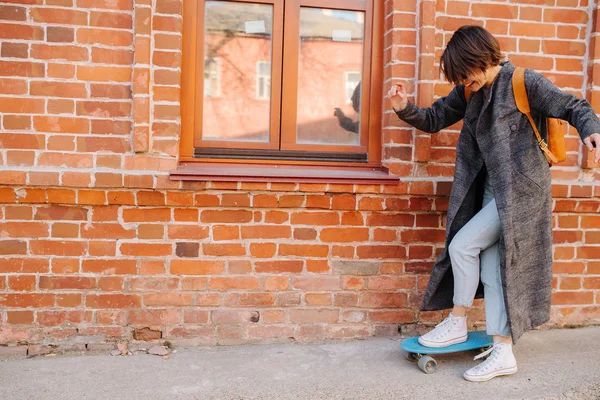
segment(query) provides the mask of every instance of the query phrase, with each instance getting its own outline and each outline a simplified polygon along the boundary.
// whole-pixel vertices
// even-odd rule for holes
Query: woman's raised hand
[[[395,110],[400,111],[406,107],[408,103],[408,99],[405,87],[401,82],[397,84],[393,84],[390,89],[388,93],[392,105]]]

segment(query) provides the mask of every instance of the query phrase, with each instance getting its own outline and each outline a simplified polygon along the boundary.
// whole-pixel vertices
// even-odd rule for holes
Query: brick
[[[35,7],[30,9],[30,15],[33,21],[37,22],[67,25],[87,25],[87,13],[83,11],[60,8],[39,8]]]
[[[153,310],[132,310],[128,311],[127,320],[127,324],[142,325],[154,325],[175,324],[179,324],[180,322],[179,310],[173,309],[157,309]]]
[[[134,56],[133,51],[125,49],[109,49],[96,47],[92,47],[92,63],[127,65],[128,66],[133,65],[133,58]],[[119,81],[126,81],[121,78]],[[106,70],[101,71],[106,73]],[[130,69],[128,73],[131,73]]]
[[[46,32],[48,42],[63,42],[70,43],[74,41],[74,28],[57,27],[53,27],[49,26]]]
[[[34,320],[34,311],[7,311],[7,322],[10,324],[32,324]]]
[[[48,99],[47,112],[51,114],[74,114],[74,104],[75,104],[73,100],[57,99]]]
[[[28,58],[29,49],[28,44],[22,43],[13,43],[5,42],[2,43],[0,55],[1,57],[12,58]]]
[[[193,305],[193,294],[183,293],[153,293],[144,295],[144,306],[188,306]]]
[[[160,31],[181,32],[182,30],[182,19],[177,17],[171,17],[154,15],[152,21],[152,27],[154,31]]]
[[[555,36],[556,26],[553,24],[533,24],[529,22],[521,22],[511,21],[509,34],[516,37],[531,37],[550,38]]]
[[[182,36],[178,35],[160,33],[156,33],[154,36],[155,49],[173,50],[177,50],[182,49]]]
[[[572,24],[586,24],[588,19],[588,12],[580,10],[553,9],[549,8],[544,10],[544,22],[550,22],[554,23],[558,22]]]
[[[126,117],[131,115],[132,108],[130,102],[110,102],[106,101],[102,102],[98,101],[77,101],[76,106],[76,113],[79,115],[110,118],[108,117]]]
[[[181,65],[181,53],[175,52],[166,52],[154,50],[153,55],[152,61],[153,65],[160,67],[173,68],[179,68]]]
[[[106,238],[117,239],[132,239],[136,237],[136,233],[135,229],[126,229],[118,223],[97,223],[93,224],[87,224],[82,227],[81,232],[81,238],[91,238],[102,239]]]
[[[25,172],[15,171],[0,171],[0,184],[17,185],[25,185],[26,181],[27,174]]]
[[[179,260],[173,259],[170,264],[170,270],[171,274],[180,275],[210,275],[221,274],[225,272],[225,265],[224,261],[187,260]]]
[[[76,3],[78,7],[85,8],[97,8],[115,10],[120,10],[129,11],[133,9],[133,0],[77,0]]]
[[[203,255],[208,256],[242,256],[246,255],[246,251],[245,247],[241,244],[212,244],[204,243],[202,246]]]
[[[96,282],[95,278],[89,277],[65,276],[40,276],[39,286],[41,290],[67,290],[71,289],[73,290],[96,289]]]
[[[158,13],[163,14],[182,14],[182,2],[177,0],[157,0],[156,9]]]
[[[90,11],[90,26],[95,26],[111,28],[115,28],[132,29],[132,19],[131,15],[127,13],[106,12],[94,11]]]
[[[179,105],[168,105],[154,104],[154,117],[159,120],[177,120],[180,116],[180,109]]]
[[[45,73],[45,69],[44,64],[40,63],[22,62],[4,61],[0,61],[0,76],[8,76],[12,77],[16,76],[31,77],[44,77]],[[15,82],[13,81],[7,81],[10,82]]]
[[[339,213],[334,212],[298,212],[294,213],[291,213],[291,223],[294,225],[339,225],[340,221]]]
[[[222,240],[238,240],[240,237],[240,226],[221,225],[213,226],[213,240],[217,241]]]
[[[25,21],[27,17],[26,16],[26,8],[24,7],[1,5],[0,8],[0,20],[6,20]]]
[[[124,287],[124,279],[121,277],[100,277],[98,280],[98,289],[102,291],[109,292],[122,292]]]
[[[0,113],[27,114],[42,114],[45,112],[45,108],[44,99],[24,98],[0,98]]]
[[[100,84],[99,84],[90,84],[91,92],[91,97],[103,98],[118,99],[129,99],[132,97],[131,88],[129,85]]]
[[[17,166],[33,166],[35,159],[35,153],[31,151],[7,151],[6,156],[6,165]],[[30,185],[34,185],[34,183],[30,181]],[[30,171],[30,177],[32,174]]]
[[[77,43],[86,44],[100,44],[110,46],[131,46],[133,42],[133,36],[130,32],[114,30],[108,31],[103,29],[81,28],[77,30],[76,37]]]
[[[30,240],[30,253],[36,255],[46,255],[69,256],[81,256],[85,255],[87,248],[87,242],[69,241],[39,240]]]
[[[143,278],[134,278],[129,280],[129,284],[130,290],[135,291],[173,291],[178,289],[179,283],[179,278],[155,278],[145,277]]]
[[[258,258],[269,258],[273,257],[276,253],[277,245],[274,243],[250,243],[250,253],[253,257]]]
[[[368,228],[324,228],[320,234],[320,240],[323,242],[354,242],[369,241],[369,232]]]
[[[81,154],[75,154],[52,152],[47,152],[40,155],[38,159],[38,166],[65,166],[75,168],[91,168],[93,165],[93,158],[91,155]],[[63,177],[63,183],[65,183],[64,176]],[[83,173],[88,175],[87,173]]]
[[[228,306],[241,307],[262,307],[273,306],[275,302],[275,295],[271,293],[237,293],[235,294],[229,294],[226,299],[226,303]]]
[[[135,31],[137,35],[149,35],[151,31],[150,30],[150,25],[152,12],[152,8],[136,6],[135,11],[135,21],[136,23],[135,27]],[[137,43],[136,46],[137,49]]]
[[[82,299],[82,294],[71,294],[61,293],[56,295],[56,306],[60,307],[73,308],[81,305]]]
[[[287,238],[291,238],[291,227],[287,226],[280,226],[258,225],[253,226],[243,226],[241,229],[241,235],[242,239],[275,239],[279,238],[283,239]]]
[[[542,51],[546,54],[568,55],[573,56],[584,56],[586,47],[585,43],[572,41],[564,41],[544,40],[542,43]]]
[[[73,7],[73,0],[46,0],[45,4],[48,5],[53,5],[67,7]]]
[[[7,307],[14,308],[26,308],[30,307],[35,308],[45,308],[50,307],[54,305],[54,294],[41,294],[37,293],[35,294],[7,294],[0,297],[0,305]]]
[[[27,94],[27,83],[25,80],[15,79],[0,79],[0,94]],[[0,61],[0,69],[2,63]],[[1,70],[0,73],[1,75]]]
[[[180,81],[180,73],[176,71],[167,70],[155,69],[154,74],[155,83],[158,85],[178,85]]]
[[[37,258],[0,258],[0,272],[5,273],[41,273],[48,272],[49,268],[49,263],[47,259]],[[10,241],[1,241],[0,246],[9,246],[11,245]],[[2,253],[2,247],[0,247],[0,254],[12,254],[7,252]]]
[[[59,82],[32,81],[30,84],[30,94],[34,96],[54,97],[83,98],[87,97],[87,91],[84,83]]]
[[[86,295],[86,307],[91,308],[109,309],[114,308],[139,308],[141,304],[141,300],[138,295],[122,294],[102,294],[98,295]]]
[[[131,130],[131,122],[129,121],[98,120],[92,119],[91,122],[91,133],[96,134],[110,134],[121,135],[130,134]]]
[[[513,6],[496,4],[472,4],[471,9],[471,16],[476,17],[492,18],[507,19],[513,20],[517,18],[519,14],[519,10],[517,6]]]
[[[589,291],[578,291],[576,292],[556,292],[552,294],[552,304],[555,305],[580,304],[593,304],[593,292]]]
[[[107,151],[117,153],[125,153],[130,151],[130,143],[128,139],[120,138],[108,138],[86,137],[77,137],[77,147],[78,151],[85,152],[94,153],[103,151]],[[118,187],[123,186],[122,182],[122,178],[119,178],[112,187]],[[100,173],[96,173],[96,177],[98,177]],[[117,175],[121,177],[121,173]]]
[[[129,256],[141,256],[156,257],[167,256],[172,255],[173,249],[171,244],[156,244],[134,243],[121,243],[119,247],[122,255]]]
[[[36,26],[14,24],[4,23],[0,23],[0,39],[11,39],[34,40],[44,40],[44,33],[43,28]]]
[[[199,256],[199,247],[200,247],[199,243],[185,242],[176,242],[176,256],[181,257],[193,257],[195,258]]]
[[[33,208],[28,206],[13,206],[5,205],[5,220],[32,220]]]
[[[53,223],[52,228],[51,237],[62,238],[79,238],[79,224],[57,223]]]
[[[48,207],[36,207],[36,211],[34,217],[35,220],[48,220],[52,221],[59,220],[66,220],[83,221],[87,220],[88,216],[88,210],[80,207],[60,206],[50,206]]]
[[[11,290],[16,291],[34,291],[36,287],[36,276],[22,275],[24,276],[8,276],[8,286]]]
[[[255,262],[255,271],[258,273],[301,273],[303,270],[304,261],[288,260],[281,260],[279,261],[267,261],[263,262],[259,261]]]
[[[75,65],[48,63],[48,76],[53,78],[57,78],[68,79],[75,77]]]
[[[95,260],[97,259],[82,260],[82,271],[85,272],[113,275],[128,275],[135,274],[137,269],[135,260],[125,260],[105,259]]]
[[[40,222],[27,222],[22,221],[18,222],[0,222],[0,230],[3,236],[7,236],[12,238],[49,237],[49,228],[48,224]]]
[[[42,60],[57,60],[80,61],[87,61],[89,58],[88,50],[84,47],[76,46],[64,46],[40,44],[31,44],[31,58]]]
[[[27,252],[27,244],[25,241],[13,240],[0,240],[0,255],[24,254],[28,253]]]

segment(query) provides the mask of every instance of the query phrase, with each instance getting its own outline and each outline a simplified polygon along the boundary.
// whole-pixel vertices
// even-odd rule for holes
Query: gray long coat
[[[448,208],[445,248],[434,265],[421,308],[426,311],[447,309],[453,307],[453,277],[448,246],[455,235],[482,207],[482,179],[487,168],[497,205],[502,231],[500,241],[501,274],[507,315],[514,343],[526,331],[547,322],[550,317],[552,278],[551,177],[548,164],[538,146],[527,117],[516,109],[511,80],[515,66],[505,61],[491,88],[472,93],[468,104],[464,95],[464,86],[458,85],[445,97],[438,100],[429,108],[419,108],[410,102],[404,110],[397,112],[398,117],[420,130],[434,134],[464,118],[463,125],[457,144],[455,172]],[[532,113],[541,134],[547,138],[546,116],[566,120],[578,130],[582,140],[593,133],[600,133],[600,123],[589,103],[562,91],[540,74],[528,69],[525,74],[525,82]],[[475,298],[483,298],[483,287],[480,282]]]

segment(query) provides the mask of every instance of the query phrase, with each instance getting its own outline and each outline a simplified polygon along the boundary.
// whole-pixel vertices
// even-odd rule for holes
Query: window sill
[[[399,176],[391,175],[385,167],[376,168],[307,166],[240,164],[210,163],[181,163],[178,169],[170,172],[170,180],[203,181],[233,181],[256,182],[278,182],[311,183],[360,184],[378,184],[395,185],[399,183]]]

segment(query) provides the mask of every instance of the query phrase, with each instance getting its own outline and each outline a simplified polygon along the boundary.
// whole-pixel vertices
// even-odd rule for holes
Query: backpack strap
[[[538,130],[532,117],[529,103],[526,91],[524,75],[525,69],[523,68],[516,68],[513,73],[512,78],[512,83],[514,96],[517,108],[522,113],[526,115],[533,129],[540,148],[548,160],[552,160],[553,164],[559,162],[554,155],[549,149],[547,143],[542,139]]]

